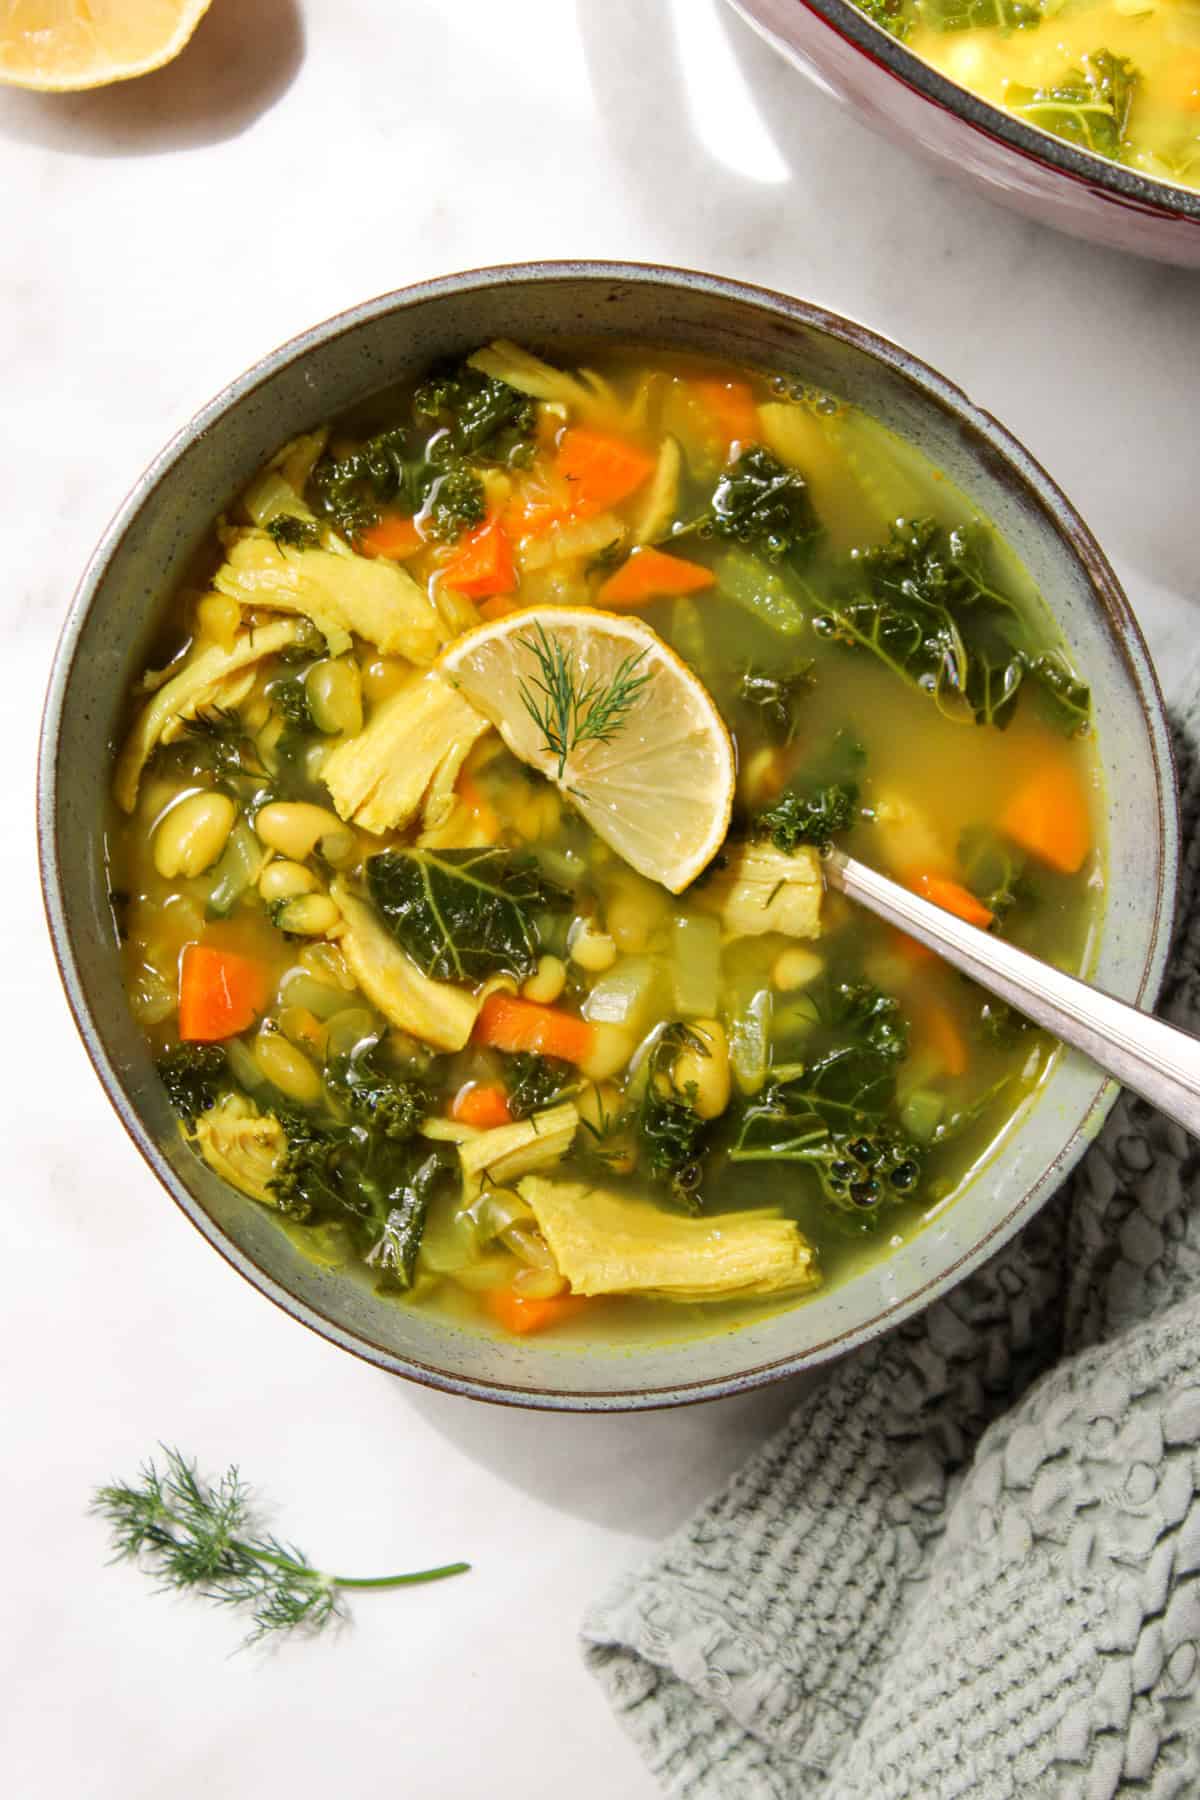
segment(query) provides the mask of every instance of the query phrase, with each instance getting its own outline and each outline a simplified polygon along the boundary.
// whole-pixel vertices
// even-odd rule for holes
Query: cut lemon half
[[[140,75],[164,65],[183,49],[209,6],[211,0],[0,0],[0,82],[43,91],[63,91],[93,88]]]
[[[632,867],[677,894],[703,870],[723,843],[729,826],[735,781],[735,760],[730,736],[706,688],[655,632],[639,620],[585,608],[528,609],[468,633],[445,650],[438,667],[497,728],[511,751],[566,793],[589,826]]]

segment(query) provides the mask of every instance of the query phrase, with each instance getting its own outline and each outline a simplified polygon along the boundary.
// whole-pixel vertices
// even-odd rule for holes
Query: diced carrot
[[[756,442],[761,434],[757,407],[749,384],[734,380],[725,381],[718,378],[700,378],[691,382],[692,390],[712,418],[726,446],[733,442],[746,444]]]
[[[479,827],[488,837],[494,843],[500,836],[500,823],[494,807],[480,789],[470,774],[464,772],[458,777],[457,788],[458,797],[474,816]]]
[[[1021,784],[1000,817],[1000,829],[1018,845],[1050,867],[1066,874],[1075,874],[1081,867],[1092,845],[1087,796],[1073,764],[1057,758],[1042,765]]]
[[[476,1024],[474,1038],[477,1043],[492,1046],[508,1052],[529,1051],[579,1064],[586,1060],[593,1048],[594,1034],[592,1026],[583,1019],[554,1007],[516,998],[504,992],[495,992],[485,1000]]]
[[[410,557],[423,547],[424,541],[413,518],[391,513],[383,516],[374,524],[358,535],[356,542],[358,550],[369,556],[400,560]]]
[[[489,622],[508,616],[519,609],[511,598],[504,595],[495,595],[481,603],[477,609],[480,619]]]
[[[968,1055],[966,1043],[958,1026],[950,1012],[938,1002],[927,1002],[920,1011],[919,1018],[920,1033],[931,1051],[937,1056],[946,1075],[953,1077],[965,1074],[968,1064]]]
[[[189,943],[182,952],[179,979],[179,1033],[182,1040],[203,1042],[218,1041],[235,1035],[247,1029],[265,1009],[271,988],[265,966],[247,957],[200,943]]]
[[[906,884],[916,893],[968,923],[986,930],[994,922],[994,914],[962,884],[952,879],[932,874],[922,873],[909,878]]]
[[[697,563],[665,553],[650,545],[634,549],[622,566],[602,584],[597,597],[602,605],[619,608],[636,607],[657,598],[679,596],[701,591],[714,585],[716,578],[711,570]]]
[[[634,445],[622,439],[580,427],[570,427],[561,435],[556,462],[556,472],[569,486],[571,516],[581,519],[599,514],[629,498],[654,471],[655,459]]]
[[[565,1294],[551,1298],[537,1299],[524,1296],[514,1290],[501,1288],[488,1291],[485,1302],[492,1315],[507,1331],[518,1334],[527,1334],[547,1329],[575,1315],[587,1305],[586,1297]]]
[[[498,1128],[512,1123],[512,1117],[504,1087],[500,1084],[468,1082],[455,1095],[450,1111],[451,1118],[460,1123],[486,1130]]]
[[[454,557],[443,567],[442,578],[446,584],[467,597],[477,599],[513,593],[517,585],[511,542],[501,520],[493,516],[467,534],[461,541]]]

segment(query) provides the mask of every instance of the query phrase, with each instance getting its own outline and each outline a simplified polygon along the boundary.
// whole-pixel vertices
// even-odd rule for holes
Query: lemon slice
[[[736,766],[729,734],[706,688],[655,632],[639,620],[585,608],[542,607],[522,611],[462,636],[443,653],[439,669],[498,729],[511,751],[566,793],[591,828],[633,868],[678,893],[703,870],[724,841],[730,821]]]
[[[139,75],[164,65],[183,49],[210,4],[210,0],[0,0],[0,82],[49,92],[93,88]]]

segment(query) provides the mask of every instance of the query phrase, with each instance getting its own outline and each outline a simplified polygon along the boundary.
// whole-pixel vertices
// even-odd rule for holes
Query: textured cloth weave
[[[844,1359],[810,1387],[790,1422],[706,1508],[592,1612],[584,1627],[585,1655],[665,1791],[692,1800],[925,1800],[1200,1796],[1200,1211],[1191,1201],[1198,1154],[1186,1135],[1139,1100],[1122,1094],[1097,1141],[1060,1192],[998,1256],[921,1315]],[[1175,1023],[1200,1031],[1200,701],[1177,725],[1184,859],[1178,934],[1159,1012]]]

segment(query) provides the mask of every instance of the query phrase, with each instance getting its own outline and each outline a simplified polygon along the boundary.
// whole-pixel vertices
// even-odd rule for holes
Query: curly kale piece
[[[921,1180],[921,1153],[894,1118],[895,1080],[892,1057],[870,1048],[845,1047],[800,1068],[782,1072],[745,1111],[729,1159],[734,1162],[791,1161],[812,1169],[824,1197],[841,1212],[856,1217],[860,1228],[871,1228],[879,1207],[914,1198]]]
[[[1049,695],[1067,729],[1075,732],[1088,717],[1089,691],[1057,647],[1048,653],[1037,641],[1035,626],[992,578],[989,530],[978,522],[950,528],[928,517],[894,523],[887,543],[851,551],[835,602],[813,620],[814,631],[827,639],[870,652],[898,677],[932,699],[946,716],[1002,729],[1010,723],[1023,684],[1030,678]]]
[[[510,461],[514,451],[526,445],[536,431],[536,409],[531,399],[501,380],[490,378],[464,364],[432,375],[416,389],[413,401],[414,415],[446,432],[455,454],[497,461]]]
[[[1101,49],[1081,59],[1081,67],[1067,70],[1057,82],[1037,89],[1010,83],[1005,99],[1006,108],[1044,130],[1076,146],[1110,160],[1119,160],[1124,145],[1132,104],[1142,76],[1128,59]]]
[[[710,1052],[704,1038],[682,1021],[672,1021],[662,1032],[647,1059],[644,1088],[635,1121],[641,1170],[648,1179],[665,1185],[675,1203],[691,1213],[700,1211],[705,1152],[711,1135],[710,1124],[695,1111],[696,1090],[694,1082],[678,1088],[674,1071],[680,1052],[686,1049],[706,1058]]]
[[[273,517],[266,526],[267,533],[278,546],[299,549],[319,548],[321,541],[320,528],[313,522],[291,514],[281,512]]]
[[[355,1123],[377,1133],[390,1142],[406,1141],[416,1135],[422,1123],[434,1109],[434,1096],[421,1081],[380,1068],[378,1043],[368,1043],[351,1053],[336,1059],[326,1069],[326,1082],[330,1092]]]
[[[866,981],[836,983],[830,989],[822,1011],[823,1019],[833,1031],[849,1034],[855,1042],[888,1061],[900,1062],[908,1052],[909,1026],[897,1000]]]
[[[856,7],[873,23],[902,42],[911,30],[914,18],[911,0],[855,0]]]
[[[514,1120],[524,1119],[558,1101],[578,1084],[578,1072],[571,1064],[556,1058],[543,1056],[530,1052],[516,1052],[505,1057],[503,1077],[509,1110]]]
[[[229,1084],[228,1060],[224,1048],[216,1044],[181,1043],[166,1053],[155,1066],[172,1108],[186,1124],[192,1125],[198,1116],[213,1107]]]
[[[1001,921],[1021,899],[1028,897],[1025,877],[1026,859],[1011,842],[985,826],[968,827],[960,836],[957,853],[964,884]]]
[[[1041,6],[1032,0],[921,0],[921,22],[942,32],[990,28],[1005,32],[1040,24],[1042,17]]]
[[[486,501],[482,481],[464,462],[453,462],[436,472],[424,497],[429,509],[428,522],[432,535],[442,541],[453,542],[465,532],[482,523],[486,515]]]
[[[393,1102],[388,1100],[370,1124],[317,1117],[282,1106],[274,1109],[286,1134],[286,1153],[269,1186],[278,1210],[299,1222],[314,1223],[332,1218],[345,1224],[365,1260],[382,1271],[390,1285],[403,1289],[411,1286],[428,1207],[440,1181],[451,1172],[444,1148],[388,1132]],[[404,1118],[394,1118],[401,1134],[404,1130]],[[369,1111],[369,1102],[361,1097],[359,1103]]]
[[[756,445],[744,448],[719,476],[706,511],[671,532],[668,543],[693,533],[741,544],[770,563],[778,563],[808,549],[820,533],[805,478],[796,470],[786,467],[769,449]]]
[[[735,696],[753,717],[766,741],[776,747],[785,747],[791,744],[798,730],[801,702],[812,686],[812,661],[806,661],[789,671],[781,672],[749,667],[740,674]]]
[[[758,838],[768,837],[777,849],[789,854],[802,844],[824,849],[831,844],[835,834],[849,828],[855,817],[858,796],[856,787],[834,784],[806,795],[788,791],[770,806],[758,812],[751,821],[751,835]]]

